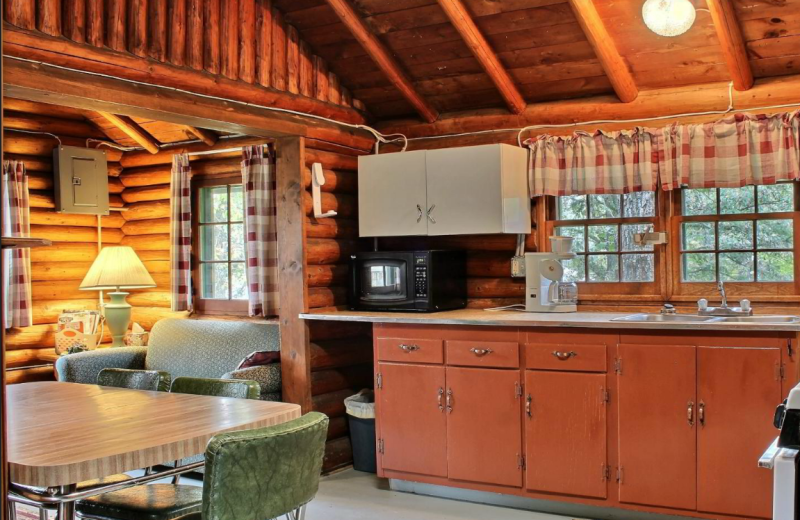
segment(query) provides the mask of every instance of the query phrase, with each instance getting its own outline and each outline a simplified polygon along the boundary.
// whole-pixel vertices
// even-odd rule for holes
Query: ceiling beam
[[[496,86],[512,113],[519,114],[524,110],[527,104],[511,77],[498,58],[496,54],[470,15],[466,7],[461,0],[438,0],[439,4],[487,74]]]
[[[209,146],[213,146],[218,140],[219,136],[216,132],[209,130],[192,126],[184,125],[183,127],[185,131],[194,136],[198,139],[204,143]]]
[[[595,52],[619,99],[627,104],[638,97],[638,89],[627,65],[616,48],[592,0],[569,0],[573,12]]]
[[[707,0],[708,7],[712,18],[735,89],[739,91],[749,90],[754,85],[754,78],[742,33],[731,0]]]
[[[354,10],[347,0],[326,0],[328,4],[364,49],[393,84],[426,122],[431,123],[437,119],[438,111],[424,98],[418,93],[410,78],[404,71],[392,54],[372,32]]]
[[[98,111],[98,114],[115,126],[141,146],[152,154],[159,152],[159,144],[156,140],[129,117],[116,115],[108,112]]]

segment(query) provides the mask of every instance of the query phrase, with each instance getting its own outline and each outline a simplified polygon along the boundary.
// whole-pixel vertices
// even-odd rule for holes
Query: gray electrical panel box
[[[102,150],[84,148],[69,146],[58,146],[53,153],[55,199],[56,211],[62,213],[70,213],[104,215],[109,215],[108,173],[106,152]]]

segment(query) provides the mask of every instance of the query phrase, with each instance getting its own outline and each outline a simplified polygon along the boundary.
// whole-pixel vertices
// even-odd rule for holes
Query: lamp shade
[[[642,11],[643,19],[646,25],[650,30],[659,35],[669,37],[679,36],[689,30],[695,22],[696,12],[694,5],[688,0],[647,0],[643,5]]]
[[[127,246],[103,247],[80,286],[80,290],[138,289],[156,287],[156,283],[132,248]]]

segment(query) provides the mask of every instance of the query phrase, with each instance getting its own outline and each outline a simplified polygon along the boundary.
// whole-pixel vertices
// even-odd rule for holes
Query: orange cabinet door
[[[445,369],[440,366],[413,365],[381,363],[377,366],[381,382],[376,394],[380,434],[379,445],[383,450],[378,456],[381,469],[443,477],[447,477],[447,454],[446,445],[447,431],[444,405]]]
[[[620,478],[619,497],[621,502],[692,510],[696,508],[696,353],[695,346],[651,345],[621,344],[618,348],[619,369],[618,386],[619,474]]]
[[[713,513],[765,518],[772,518],[772,472],[758,468],[756,460],[777,435],[772,423],[774,408],[781,401],[780,350],[774,349],[698,347],[698,405],[703,408],[702,417],[698,417],[698,510]]]
[[[527,457],[526,486],[528,490],[601,498],[607,498],[607,473],[606,375],[564,372],[527,371],[525,378],[526,453]]]
[[[518,487],[522,486],[521,395],[520,371],[515,370],[447,367],[447,449],[448,475],[450,479]]]

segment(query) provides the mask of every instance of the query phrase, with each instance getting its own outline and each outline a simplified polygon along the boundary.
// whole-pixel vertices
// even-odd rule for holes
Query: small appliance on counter
[[[577,312],[577,285],[573,282],[563,282],[564,270],[561,262],[576,257],[575,253],[571,253],[572,237],[550,237],[552,253],[525,253],[526,297],[525,311],[530,312]]]
[[[375,311],[430,312],[465,308],[467,300],[466,267],[466,255],[464,251],[429,250],[425,251],[391,252],[378,251],[354,253],[350,258],[350,278],[348,292],[348,307],[352,310]]]

